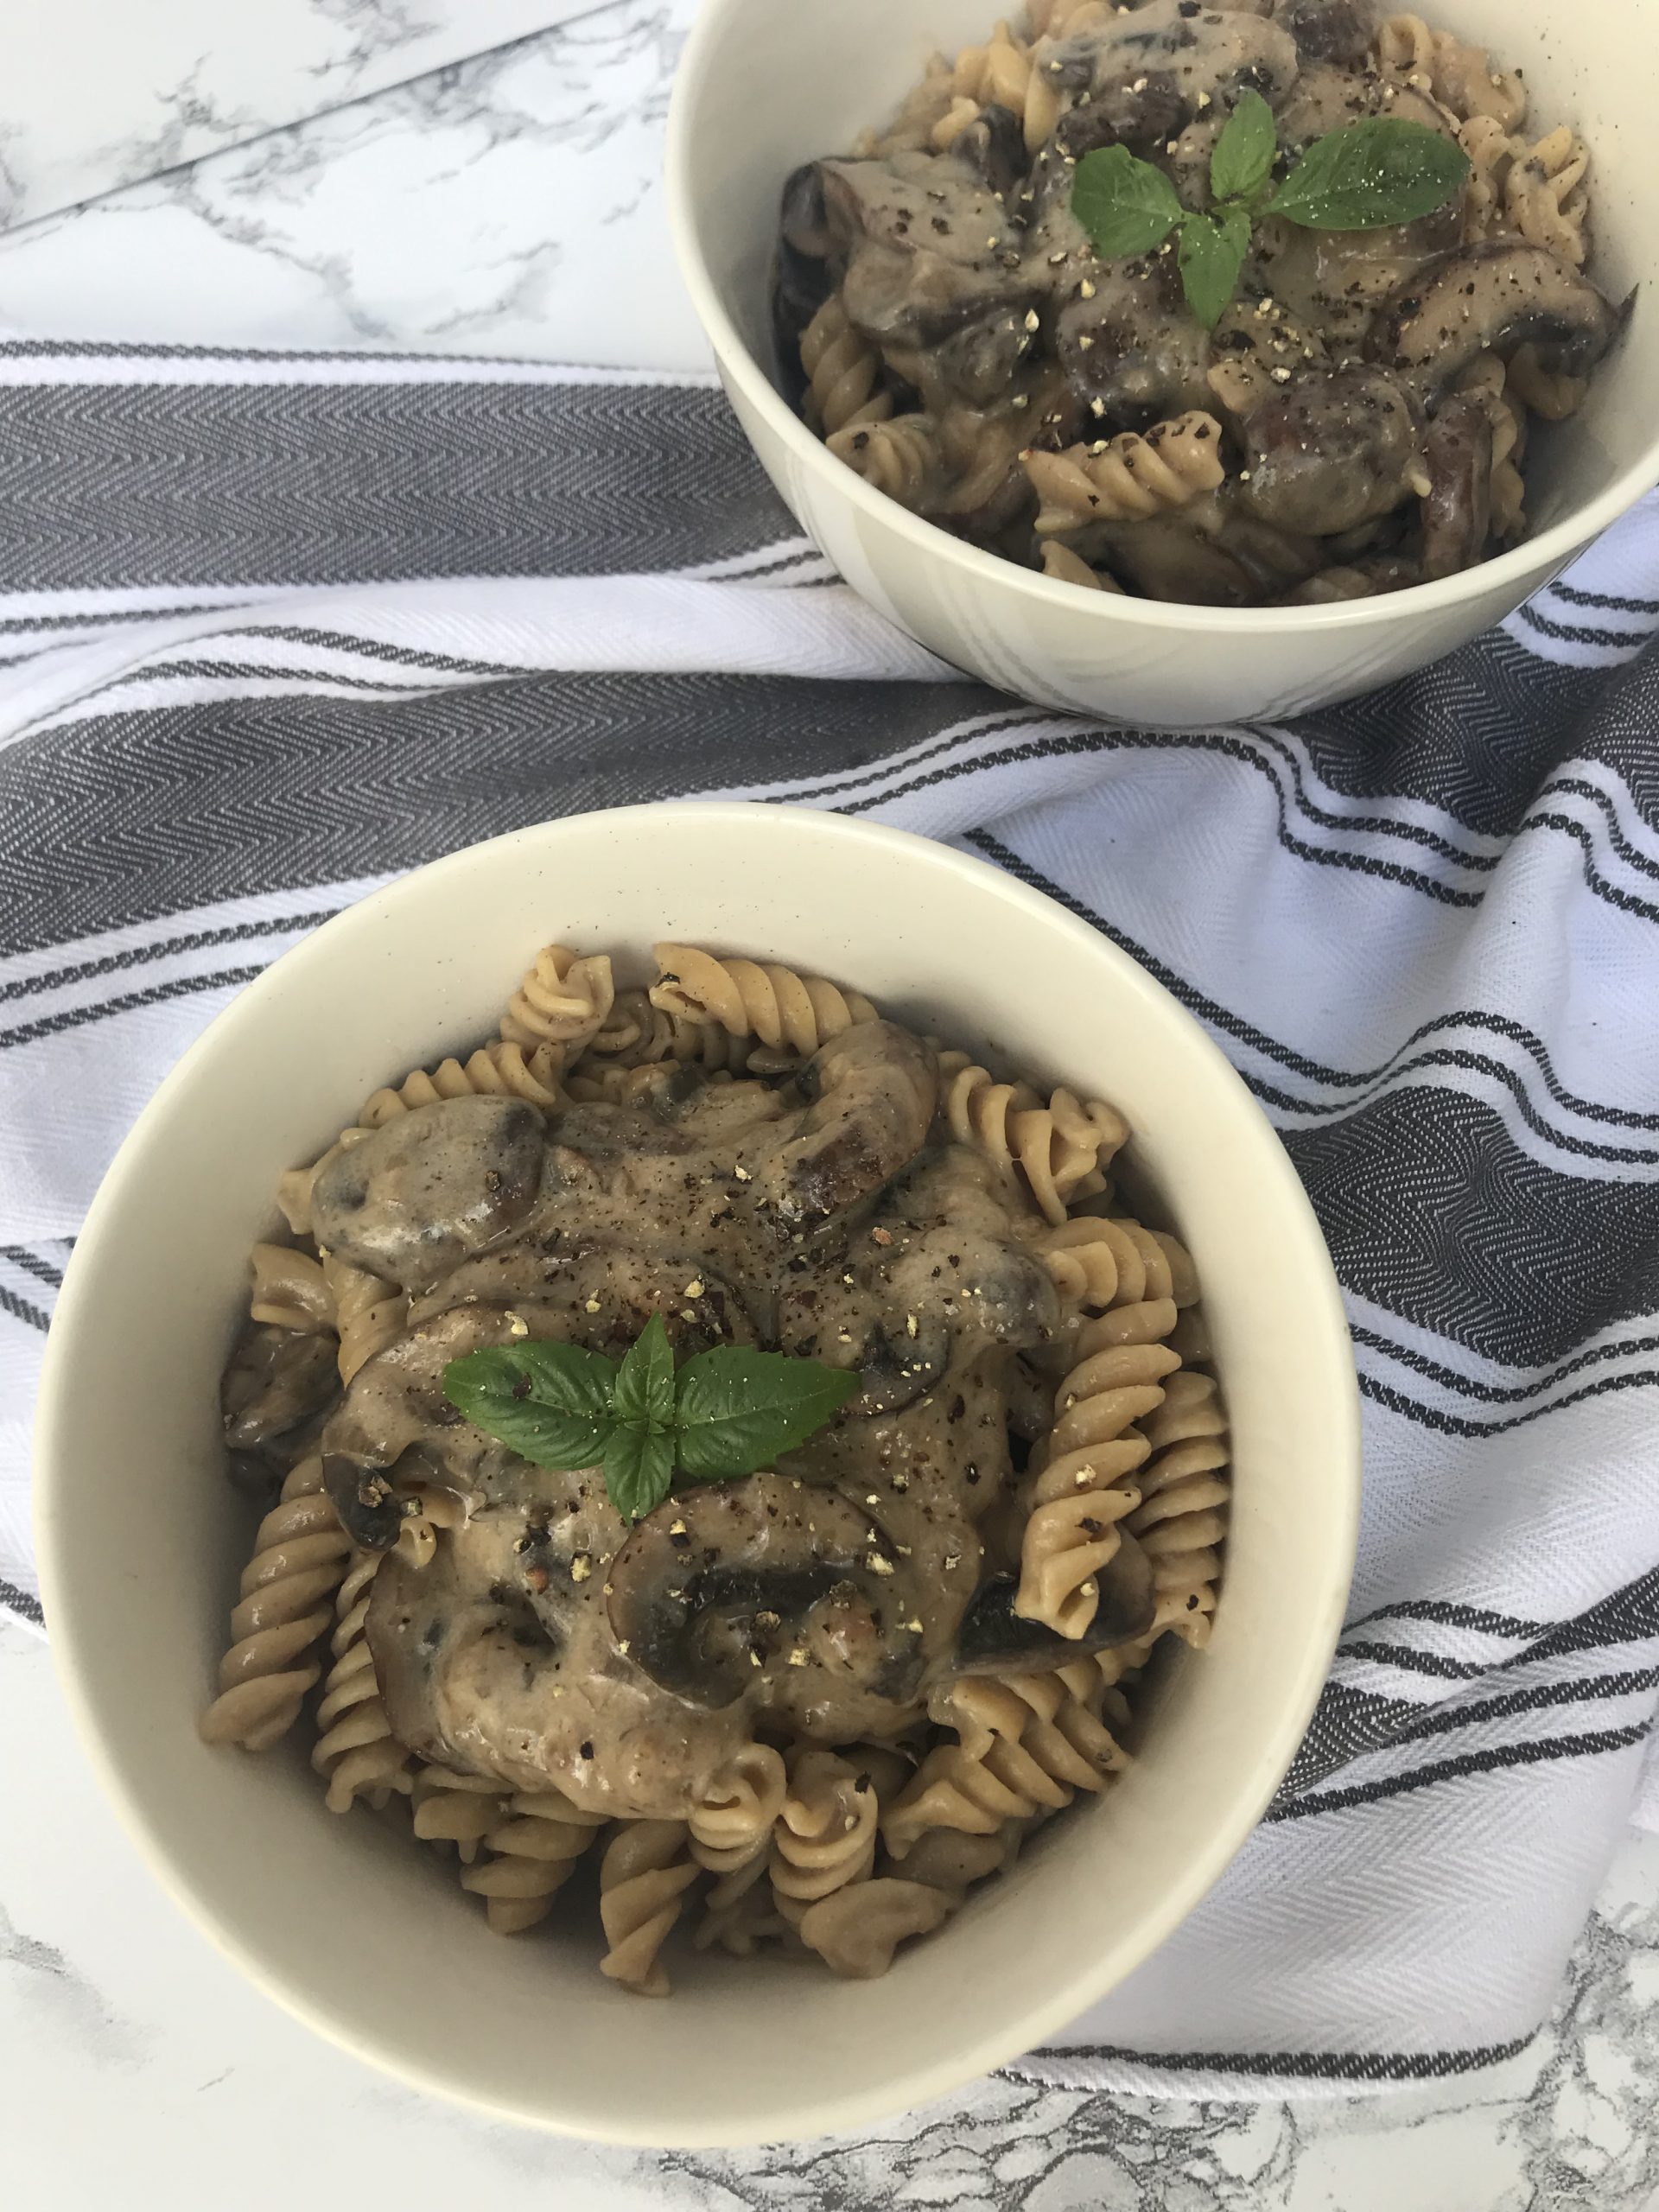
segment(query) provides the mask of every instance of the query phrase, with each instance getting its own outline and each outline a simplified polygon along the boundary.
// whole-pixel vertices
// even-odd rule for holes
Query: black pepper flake
[[[592,1761],[594,1756],[594,1749],[592,1742],[590,1738],[580,1745],[578,1757],[584,1761]]]

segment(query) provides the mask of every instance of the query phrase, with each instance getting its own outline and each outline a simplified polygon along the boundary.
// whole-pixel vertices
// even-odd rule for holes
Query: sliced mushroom
[[[448,1363],[480,1349],[514,1342],[526,1331],[553,1338],[557,1327],[543,1325],[537,1308],[526,1303],[515,1309],[482,1303],[458,1306],[413,1330],[361,1366],[321,1437],[325,1484],[342,1523],[360,1545],[383,1550],[394,1542],[404,1512],[391,1474],[405,1453],[418,1446],[427,1464],[441,1470],[446,1484],[465,1497],[486,1495],[493,1471],[512,1457],[505,1446],[467,1421],[444,1394],[442,1377]]]
[[[1013,1611],[1018,1579],[1011,1575],[995,1576],[980,1586],[963,1618],[947,1672],[958,1675],[1036,1670],[1131,1641],[1145,1634],[1154,1618],[1155,1602],[1151,1567],[1143,1549],[1125,1533],[1111,1561],[1096,1573],[1100,1595],[1094,1619],[1080,1638],[1065,1638],[1038,1622],[1026,1620]]]
[[[249,1452],[274,1446],[321,1414],[340,1391],[334,1338],[327,1334],[300,1333],[265,1325],[251,1325],[244,1332],[226,1368],[220,1391],[226,1440],[232,1452]]]
[[[797,1082],[811,1103],[793,1133],[765,1160],[754,1179],[754,1192],[790,1230],[826,1219],[876,1192],[908,1165],[925,1142],[937,1101],[938,1063],[932,1050],[909,1032],[887,1021],[858,1024],[830,1039],[802,1069]]]
[[[1255,89],[1273,103],[1282,98],[1296,79],[1299,64],[1296,43],[1289,31],[1265,17],[1265,10],[1193,6],[1191,0],[1147,0],[1147,3],[1091,24],[1059,42],[1050,59],[1059,64],[1055,80],[1069,90],[1086,91],[1084,109],[1104,103],[1117,142],[1160,144],[1196,116],[1211,108],[1229,111],[1244,90]],[[1077,155],[1086,148],[1068,143],[1066,150]]]
[[[1257,518],[1282,530],[1315,537],[1338,535],[1393,509],[1407,497],[1418,460],[1421,435],[1419,416],[1402,383],[1385,371],[1358,365],[1325,375],[1305,377],[1252,411],[1243,426],[1249,483],[1240,480],[1240,503]]]
[[[609,1619],[620,1648],[658,1686],[694,1707],[718,1710],[741,1696],[765,1668],[792,1649],[890,1699],[911,1694],[920,1671],[918,1637],[906,1626],[913,1602],[893,1550],[874,1522],[838,1492],[768,1472],[680,1492],[639,1522],[607,1569]]]
[[[1462,571],[1480,558],[1490,532],[1493,434],[1491,414],[1474,395],[1454,395],[1444,404],[1430,428],[1425,445],[1425,463],[1430,487],[1422,502],[1422,566],[1425,577],[1431,581]]]
[[[1185,305],[1173,257],[1154,255],[1138,259],[1082,265],[1077,292],[1061,307],[1054,321],[1053,349],[1076,392],[1096,420],[1116,428],[1139,427],[1189,408],[1206,404],[1210,351],[1207,334]]]
[[[538,1110],[524,1101],[486,1096],[444,1100],[404,1115],[330,1160],[316,1179],[311,1200],[317,1243],[382,1278],[410,1289],[423,1288],[524,1221],[536,1201],[546,1128]]]
[[[993,102],[983,108],[978,118],[951,143],[950,155],[968,168],[976,183],[999,199],[1014,194],[1027,173],[1029,163],[1022,122],[1007,106]]]
[[[1523,344],[1533,345],[1549,370],[1583,375],[1609,350],[1624,315],[1584,277],[1541,247],[1501,239],[1462,247],[1441,257],[1407,281],[1378,313],[1366,348],[1371,358],[1408,375],[1427,394],[1445,390],[1484,351],[1507,356]]]
[[[1102,526],[1090,534],[1090,558],[1100,557],[1115,575],[1149,598],[1167,601],[1218,606],[1249,606],[1258,595],[1249,572],[1189,515],[1186,518],[1152,518],[1141,522]]]
[[[1293,36],[1300,57],[1306,62],[1344,65],[1356,69],[1366,61],[1376,32],[1376,11],[1370,0],[1273,0],[1272,18]]]
[[[840,272],[835,259],[836,244],[824,201],[820,165],[814,162],[795,171],[786,182],[782,196],[778,249],[772,286],[772,312],[779,369],[796,387],[788,395],[798,403],[807,381],[798,359],[798,339],[833,289]]]

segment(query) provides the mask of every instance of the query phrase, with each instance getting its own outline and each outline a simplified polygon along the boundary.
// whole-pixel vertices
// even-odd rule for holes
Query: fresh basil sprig
[[[661,1314],[655,1315],[620,1362],[564,1343],[525,1340],[472,1353],[445,1366],[445,1396],[470,1421],[536,1465],[563,1471],[601,1466],[611,1500],[625,1521],[638,1521],[664,1502],[677,1480],[720,1480],[754,1471],[817,1431],[861,1386],[859,1376],[810,1359],[723,1345],[696,1355],[677,1370]]]
[[[1365,230],[1415,220],[1442,205],[1459,188],[1471,166],[1463,149],[1426,125],[1389,116],[1363,119],[1312,142],[1274,192],[1271,180],[1277,155],[1276,127],[1270,106],[1259,92],[1247,89],[1230,114],[1212,149],[1210,168],[1211,206],[1206,212],[1185,208],[1166,173],[1119,145],[1090,152],[1077,164],[1071,207],[1103,258],[1116,259],[1152,251],[1176,231],[1179,263],[1187,303],[1205,327],[1213,327],[1233,295],[1256,220],[1269,213],[1311,229]]]

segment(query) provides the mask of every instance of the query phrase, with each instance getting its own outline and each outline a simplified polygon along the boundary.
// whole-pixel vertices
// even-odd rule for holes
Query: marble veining
[[[232,8],[208,0],[55,0],[52,7],[16,5],[0,13],[0,225],[14,226],[191,161],[580,14],[594,0],[238,0]]]
[[[0,321],[16,330],[59,337],[267,346],[402,347],[664,367],[702,366],[708,353],[674,270],[660,204],[660,143],[674,67],[696,0],[623,0],[621,4],[429,74],[0,238]],[[175,117],[175,136],[148,163],[178,158],[191,126]],[[207,108],[207,92],[194,87],[184,97],[191,115]],[[399,16],[416,0],[379,0]],[[357,16],[354,0],[325,1]]]

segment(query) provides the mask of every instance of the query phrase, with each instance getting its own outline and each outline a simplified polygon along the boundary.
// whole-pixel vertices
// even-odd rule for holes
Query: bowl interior
[[[155,1866],[188,1910],[277,1998],[351,2049],[420,2083],[523,2119],[602,2138],[660,2144],[765,2139],[852,2125],[944,2089],[1052,2032],[1137,1962],[1194,1903],[1242,1840],[1295,1749],[1334,1640],[1351,1566],[1357,1487],[1355,1390],[1340,1304],[1319,1234],[1284,1154],[1232,1071],[1173,1000],[1102,937],[1009,879],[944,848],[838,817],[760,807],[669,805],[542,826],[443,861],[340,916],[288,956],[222,1015],[162,1090],[111,1172],[81,1239],[52,1337],[40,1422],[39,1520],[47,1609],[60,1669],[93,1756]],[[1201,1268],[1234,1429],[1237,1497],[1214,1645],[1170,1667],[1142,1759],[1104,1801],[1053,1827],[1016,1871],[880,1983],[852,1986],[773,1962],[689,1961],[670,2004],[642,2003],[598,1977],[599,1931],[589,1914],[517,1942],[492,1938],[448,1866],[365,1814],[330,1816],[298,1746],[260,1759],[204,1749],[195,1736],[253,1523],[223,1478],[216,1381],[245,1297],[246,1246],[271,1226],[277,1174],[321,1149],[371,1088],[486,1034],[519,970],[548,938],[624,951],[640,971],[663,934],[773,956],[863,986],[891,1011],[1117,1101],[1136,1126],[1135,1159]]]
[[[842,0],[835,9],[779,9],[773,0],[710,0],[680,89],[676,144],[683,164],[680,216],[731,334],[771,382],[778,380],[767,302],[779,191],[801,161],[848,149],[862,129],[885,122],[936,49],[951,53],[985,38],[998,11],[994,0]],[[1505,67],[1522,68],[1533,95],[1528,136],[1569,122],[1590,144],[1595,280],[1616,300],[1639,285],[1630,328],[1611,358],[1599,369],[1583,410],[1565,425],[1537,424],[1528,478],[1532,540],[1620,486],[1627,474],[1659,474],[1659,441],[1651,397],[1659,327],[1659,164],[1651,157],[1651,119],[1659,94],[1659,42],[1625,0],[1580,0],[1567,14],[1539,0],[1449,0],[1424,12],[1433,25],[1485,44]],[[834,467],[827,454],[810,458],[811,435],[798,424],[791,440],[806,466]],[[789,412],[780,397],[767,411],[781,421]],[[1623,487],[1625,500],[1646,486],[1639,480]],[[715,328],[716,352],[730,356]]]

